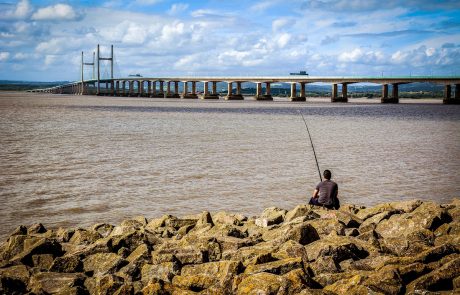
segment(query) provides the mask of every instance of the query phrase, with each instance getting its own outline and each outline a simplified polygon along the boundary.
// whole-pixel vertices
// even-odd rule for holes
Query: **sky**
[[[261,76],[284,75],[304,69],[312,76],[335,76],[460,75],[460,1],[394,0],[258,0],[254,1],[234,0],[209,0],[187,1],[156,0],[58,1],[46,0],[40,1],[22,0],[18,1],[0,0],[0,80],[57,81],[80,80],[81,52],[84,52],[85,62],[91,62],[97,44],[101,45],[101,57],[108,57],[110,45],[114,44],[115,78],[137,73],[148,77],[221,75],[244,76],[251,75]],[[108,62],[101,62],[102,77],[108,77],[110,70]],[[85,80],[92,77],[92,67],[84,66]]]

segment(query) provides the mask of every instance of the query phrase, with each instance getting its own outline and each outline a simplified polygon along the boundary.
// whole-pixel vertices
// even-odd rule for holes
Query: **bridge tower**
[[[111,75],[110,77],[111,81],[111,85],[112,91],[114,87],[113,78],[113,60],[114,62],[113,55],[113,45],[111,45],[111,53],[110,57],[106,58],[100,56],[100,46],[98,43],[97,48],[97,91],[96,95],[100,95],[100,60],[108,60],[110,61],[111,71]]]
[[[95,52],[93,52],[93,58],[91,63],[85,62],[84,61],[84,53],[82,50],[81,57],[81,94],[84,95],[85,93],[84,74],[84,67],[85,65],[89,65],[92,66],[92,70],[93,74],[92,73],[92,78],[94,78],[95,66]]]

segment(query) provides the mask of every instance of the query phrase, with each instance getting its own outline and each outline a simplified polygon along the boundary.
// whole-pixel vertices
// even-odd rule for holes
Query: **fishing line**
[[[319,176],[322,183],[322,177],[319,166],[315,150],[311,135],[309,131],[309,129],[306,121],[303,115],[300,111],[301,110],[297,110],[298,112],[301,116],[305,124],[305,126],[307,130],[310,141],[314,155],[318,171]]]

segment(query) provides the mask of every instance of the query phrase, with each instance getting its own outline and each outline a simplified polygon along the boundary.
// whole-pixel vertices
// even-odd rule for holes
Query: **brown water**
[[[279,99],[273,102],[237,101],[167,100],[131,98],[90,97],[2,93],[0,97],[0,237],[4,237],[18,225],[42,222],[48,227],[67,226],[85,226],[100,222],[118,223],[125,218],[141,214],[150,218],[164,214],[185,215],[207,210],[213,212],[224,210],[256,215],[269,205],[288,209],[305,202],[318,181],[318,174],[304,124],[296,110],[301,110],[307,119],[322,169],[329,168],[339,185],[339,195],[343,202],[366,205],[389,201],[414,198],[444,202],[460,196],[460,106],[436,104],[332,104],[328,102],[293,103]]]

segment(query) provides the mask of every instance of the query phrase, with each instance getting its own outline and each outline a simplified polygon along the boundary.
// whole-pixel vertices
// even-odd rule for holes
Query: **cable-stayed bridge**
[[[93,55],[93,62],[84,62],[83,51],[81,61],[81,80],[50,88],[34,90],[33,92],[43,92],[57,94],[126,96],[134,96],[158,98],[211,99],[219,99],[220,95],[217,89],[217,83],[222,82],[227,83],[227,93],[223,96],[227,100],[243,100],[242,83],[254,83],[256,89],[255,100],[273,100],[271,93],[271,85],[275,83],[290,83],[290,101],[306,101],[306,89],[308,84],[321,82],[331,84],[331,102],[348,102],[348,85],[356,83],[373,83],[382,85],[381,103],[399,103],[398,93],[400,84],[417,83],[431,83],[444,85],[444,104],[460,104],[460,76],[411,76],[387,77],[383,76],[379,77],[317,77],[305,75],[276,76],[254,76],[250,77],[232,76],[212,76],[142,77],[138,76],[123,78],[114,78],[114,67],[113,46],[112,44],[110,57],[101,57],[99,44],[96,51]],[[101,61],[110,61],[110,78],[101,78]],[[84,66],[92,66],[93,77],[89,79],[84,78]],[[197,93],[197,83],[203,83],[202,93]],[[341,84],[341,92],[337,91]],[[179,92],[179,83],[181,87]]]

